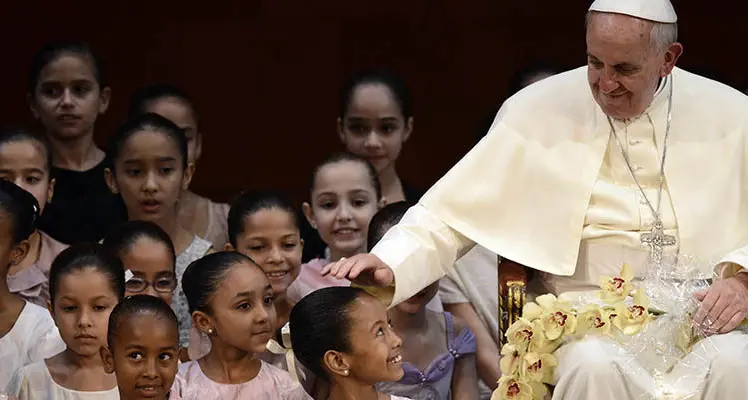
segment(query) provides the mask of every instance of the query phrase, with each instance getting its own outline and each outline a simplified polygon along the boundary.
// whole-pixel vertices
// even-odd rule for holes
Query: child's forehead
[[[289,211],[276,207],[270,208],[263,208],[246,214],[242,219],[246,230],[258,230],[278,228],[296,228],[296,216]]]
[[[158,114],[170,114],[164,117],[169,118],[176,115],[183,117],[187,117],[194,118],[193,111],[191,105],[184,100],[176,96],[170,95],[166,95],[150,99],[145,105],[146,109],[151,112],[155,112]]]
[[[53,81],[64,78],[95,81],[94,69],[89,57],[85,55],[70,52],[66,52],[61,54],[53,60],[47,64],[41,72],[40,77],[42,82],[50,80]]]
[[[157,314],[153,312],[137,312],[131,314],[123,315],[120,319],[117,325],[117,333],[115,341],[119,342],[136,340],[141,339],[150,339],[142,341],[142,345],[159,347],[163,344],[153,339],[164,339],[168,342],[170,338],[173,338],[175,343],[178,343],[177,322],[167,316]]]
[[[350,161],[339,161],[339,162],[328,164],[324,166],[318,171],[315,183],[315,190],[320,192],[334,188],[338,191],[348,191],[357,190],[370,191],[373,193],[373,189],[369,172],[364,164],[360,162]]]
[[[386,323],[388,318],[387,317],[386,309],[382,303],[375,298],[368,295],[361,295],[349,306],[349,312],[348,314],[351,319],[352,325],[358,330],[368,330],[380,323]]]
[[[22,139],[18,140],[12,140],[0,143],[0,152],[3,156],[7,156],[10,151],[15,155],[19,155],[27,157],[45,157],[46,150],[42,144],[35,140],[29,139]]]
[[[375,110],[390,108],[397,106],[392,90],[385,84],[377,82],[373,82],[369,83],[362,83],[355,88],[351,101],[350,108],[372,109]]]
[[[234,297],[237,293],[244,292],[251,292],[260,295],[264,294],[265,289],[270,285],[266,276],[259,267],[246,262],[233,265],[226,273],[220,284],[216,294],[230,297]]]
[[[176,141],[166,131],[149,126],[145,126],[134,132],[126,139],[124,143],[126,147],[139,147],[144,146],[147,148],[151,148],[158,145],[173,147],[175,151],[177,150]]]

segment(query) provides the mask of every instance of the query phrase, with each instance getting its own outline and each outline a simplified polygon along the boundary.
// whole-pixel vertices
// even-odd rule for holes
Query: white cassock
[[[413,295],[452,269],[456,259],[477,243],[506,258],[538,270],[543,289],[554,294],[599,289],[600,276],[616,276],[623,262],[630,264],[640,278],[649,256],[648,248],[641,243],[641,234],[649,231],[654,219],[613,138],[608,120],[593,98],[587,82],[586,66],[538,82],[509,99],[500,110],[488,135],[432,188],[371,251],[394,269],[396,287],[371,291],[394,305]],[[637,119],[613,123],[648,198],[656,202],[668,107],[669,85],[673,85],[672,120],[665,167],[666,184],[659,210],[666,234],[675,236],[677,245],[665,248],[666,254],[694,257],[710,269],[716,264],[723,278],[733,275],[748,264],[748,143],[748,97],[724,85],[676,68],[661,84],[650,107]],[[648,399],[652,381],[622,367],[631,363],[601,339],[580,342],[561,348],[554,399]],[[712,399],[742,398],[748,391],[748,335],[736,332],[711,338],[718,349],[694,349],[694,356],[708,365],[709,376],[699,398]]]

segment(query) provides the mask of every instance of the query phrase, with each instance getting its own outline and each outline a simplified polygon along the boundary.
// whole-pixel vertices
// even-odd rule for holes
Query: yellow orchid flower
[[[533,321],[540,318],[543,314],[543,308],[534,302],[527,302],[524,306],[522,312],[522,317],[530,321]]]
[[[560,339],[563,335],[573,334],[576,329],[577,323],[577,318],[572,307],[569,303],[558,300],[553,294],[547,294],[538,297],[535,302],[542,308],[543,313],[539,319],[543,327],[544,332],[547,339],[553,341]]]
[[[558,364],[557,360],[552,354],[546,353],[527,353],[522,358],[522,376],[530,382],[544,383],[553,384],[553,379],[554,369]]]
[[[512,375],[519,370],[521,358],[520,354],[516,347],[510,344],[506,344],[501,348],[500,369],[503,377],[504,376]]]
[[[651,320],[651,316],[648,311],[649,299],[642,290],[637,290],[634,295],[633,300],[633,304],[629,306],[621,302],[615,306],[615,315],[613,318],[613,323],[620,331],[626,335],[634,335],[640,332],[647,324]]]
[[[545,385],[534,382],[528,382],[520,378],[516,378],[511,376],[502,376],[498,382],[498,387],[493,393],[490,400],[540,400],[544,399],[548,392],[548,390]]]
[[[539,320],[531,321],[521,317],[509,327],[506,333],[506,339],[508,344],[512,345],[519,354],[524,354],[527,352],[538,351],[542,349],[546,349],[548,345],[548,341],[544,334],[542,325]]]
[[[588,334],[603,335],[610,335],[612,323],[610,316],[611,316],[611,312],[593,304],[589,304],[583,308],[579,318],[578,329],[577,333],[581,336]]]
[[[676,333],[675,343],[677,348],[685,354],[687,354],[691,352],[693,346],[697,340],[696,334],[693,323],[691,313],[687,313],[686,317],[679,327]]]
[[[633,289],[631,282],[633,278],[633,273],[627,264],[623,264],[620,274],[616,277],[601,277],[601,285],[600,298],[604,301],[611,303],[617,303],[625,300],[629,295]]]

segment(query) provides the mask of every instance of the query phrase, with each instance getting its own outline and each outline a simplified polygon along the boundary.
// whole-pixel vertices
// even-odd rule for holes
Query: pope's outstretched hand
[[[367,286],[375,286],[386,287],[391,285],[394,281],[394,274],[391,268],[374,254],[362,253],[349,258],[342,258],[338,261],[330,263],[321,270],[322,275],[329,275],[341,279],[345,278],[357,284]]]

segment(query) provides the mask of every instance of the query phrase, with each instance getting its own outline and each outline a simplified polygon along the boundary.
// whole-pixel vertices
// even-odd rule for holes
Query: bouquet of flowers
[[[663,387],[657,390],[664,394],[672,384],[658,378],[665,376],[691,349],[704,335],[692,326],[691,316],[698,306],[693,296],[693,292],[707,288],[710,280],[701,278],[698,268],[682,263],[677,267],[673,265],[650,267],[647,276],[635,286],[631,269],[624,264],[618,276],[601,278],[600,291],[579,296],[578,301],[563,301],[550,294],[543,295],[525,305],[522,315],[506,332],[506,342],[502,348],[500,365],[502,374],[491,400],[539,400],[547,397],[557,363],[554,353],[562,344],[591,335],[606,336],[636,356],[638,368],[644,368]]]

